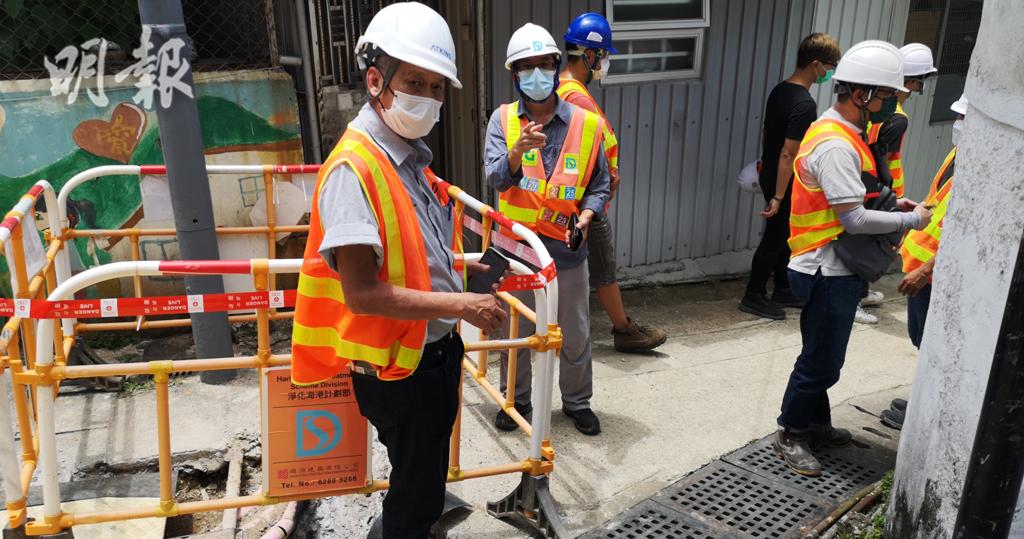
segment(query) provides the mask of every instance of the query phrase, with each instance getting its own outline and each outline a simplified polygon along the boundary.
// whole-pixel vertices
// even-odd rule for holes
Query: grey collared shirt
[[[490,186],[500,192],[507,190],[522,178],[522,166],[513,174],[509,170],[507,145],[499,107],[491,114],[487,129],[484,158],[487,180]],[[553,118],[544,126],[542,131],[547,137],[545,145],[541,150],[541,156],[547,177],[550,177],[558,160],[575,106],[556,97],[558,100]],[[610,187],[611,183],[608,164],[604,153],[599,147],[596,163],[582,201],[581,209],[590,209],[600,217],[611,194]],[[569,269],[577,266],[585,261],[588,255],[587,242],[583,242],[579,250],[574,252],[567,247],[564,242],[541,235],[541,239],[554,260],[557,268]],[[527,107],[520,105],[519,115],[528,117]]]
[[[394,133],[367,103],[350,125],[367,133],[389,157],[413,203],[423,237],[433,292],[463,292],[462,276],[453,269],[454,256],[451,250],[453,223],[452,208],[440,204],[422,170],[432,162],[432,153],[422,140],[406,140]],[[333,250],[338,247],[354,245],[367,245],[373,247],[377,255],[378,267],[382,262],[382,248],[377,221],[355,173],[348,165],[340,165],[328,176],[320,192],[318,207],[324,231],[324,238],[318,252],[332,268],[337,270]],[[435,319],[428,322],[427,342],[433,342],[450,333],[457,319]]]

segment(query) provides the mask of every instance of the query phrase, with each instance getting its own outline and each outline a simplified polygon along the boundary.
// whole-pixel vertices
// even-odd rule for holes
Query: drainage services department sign
[[[360,415],[352,387],[351,375],[346,371],[324,382],[307,386],[294,386],[290,380],[290,366],[264,369],[262,384],[262,437],[264,484],[268,497],[335,491],[366,486],[371,479],[368,475],[370,455],[367,420]]]

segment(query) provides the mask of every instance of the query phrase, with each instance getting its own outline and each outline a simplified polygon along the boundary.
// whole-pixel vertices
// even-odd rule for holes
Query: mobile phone
[[[577,251],[581,246],[583,239],[583,231],[577,227],[578,223],[578,216],[574,213],[570,218],[568,226],[569,230],[569,237],[568,246],[573,251]]]
[[[498,282],[505,273],[510,264],[509,260],[500,254],[493,248],[488,248],[481,258],[479,262],[488,266],[490,268],[484,273],[478,273],[471,276],[468,282],[468,292],[483,294],[491,293],[493,285]]]

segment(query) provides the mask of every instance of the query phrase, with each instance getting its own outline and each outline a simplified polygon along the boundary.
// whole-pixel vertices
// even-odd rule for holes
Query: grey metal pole
[[[168,106],[164,108],[158,95],[154,98],[157,114],[160,139],[167,171],[170,194],[181,258],[185,260],[219,260],[211,195],[207,176],[197,107],[194,98],[176,89]],[[140,23],[150,28],[154,54],[167,41],[177,38],[186,42],[180,56],[191,61],[192,47],[185,28],[181,0],[139,0]],[[229,357],[233,355],[231,336],[227,313],[193,313],[191,317],[196,356],[200,358]],[[188,294],[215,294],[224,292],[222,276],[189,276],[184,279]],[[201,372],[201,381],[215,384],[227,382],[235,377],[235,371]],[[181,83],[193,88],[192,69],[189,63]]]

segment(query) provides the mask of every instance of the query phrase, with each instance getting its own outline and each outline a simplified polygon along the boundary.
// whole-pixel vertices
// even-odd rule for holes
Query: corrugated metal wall
[[[867,39],[881,39],[899,46],[904,45],[910,0],[815,0],[813,26],[817,30],[829,33],[837,38],[844,51],[857,42]],[[935,87],[933,83],[927,84],[923,95],[913,94],[905,104],[905,109],[911,120],[903,154],[903,164],[908,185],[908,196],[919,200],[926,196],[932,177],[950,148],[951,122],[944,122],[932,125],[929,121]],[[821,112],[833,104],[832,84],[825,84],[812,91],[818,103]]]
[[[619,134],[622,186],[613,207],[618,263],[632,276],[671,272],[686,262],[711,256],[723,259],[713,265],[716,273],[741,273],[749,270],[749,252],[758,242],[764,221],[756,213],[764,206],[760,196],[742,193],[733,181],[741,166],[759,156],[763,106],[769,90],[793,70],[799,39],[813,31],[824,31],[836,36],[844,50],[862,39],[882,39],[902,45],[910,0],[711,0],[711,23],[706,35],[703,72],[699,79],[640,84],[597,86],[591,88]],[[539,1],[495,0],[487,4],[490,69],[490,104],[493,108],[514,98],[510,75],[502,66],[510,33],[527,21],[547,27],[559,42],[570,19],[585,10],[604,12],[604,0]],[[929,125],[933,86],[923,95],[913,95],[906,106],[911,122],[904,159],[911,197],[923,197],[934,172],[949,149],[950,123]],[[822,111],[833,103],[831,83],[811,89]],[[684,271],[684,278],[702,275]]]
[[[811,29],[812,0],[712,0],[711,22],[706,35],[703,73],[699,79],[598,87],[595,83],[592,89],[619,135],[622,184],[613,209],[619,265],[637,269],[664,272],[688,260],[740,252],[720,273],[737,273],[749,270],[748,250],[757,246],[763,222],[756,213],[764,207],[760,196],[740,192],[733,179],[741,168],[760,154],[760,132],[764,102],[770,89],[794,68],[796,43]],[[571,18],[587,10],[604,12],[604,0],[541,1],[497,0],[488,3],[489,47],[491,62],[490,92],[492,109],[513,99],[512,79],[502,65],[508,38],[514,30],[528,21],[547,27],[559,41]]]

